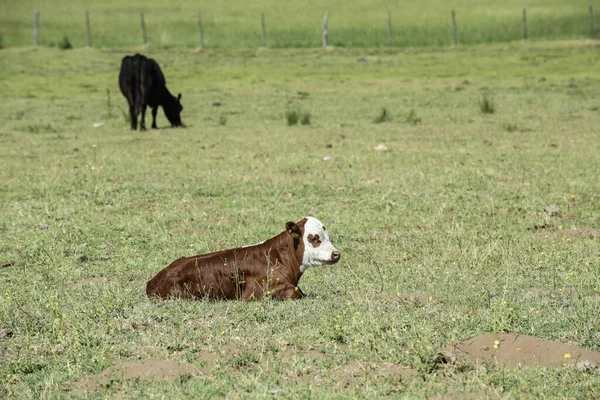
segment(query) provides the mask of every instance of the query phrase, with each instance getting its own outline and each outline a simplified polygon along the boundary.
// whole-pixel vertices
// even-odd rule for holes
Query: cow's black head
[[[180,102],[181,98],[181,93],[179,93],[177,97],[171,96],[169,100],[163,104],[163,108],[165,115],[173,127],[178,127],[183,126],[181,120],[180,115],[183,109],[183,107]]]

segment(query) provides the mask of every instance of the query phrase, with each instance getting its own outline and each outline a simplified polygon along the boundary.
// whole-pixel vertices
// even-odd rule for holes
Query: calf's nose
[[[334,261],[338,261],[340,259],[341,255],[341,253],[340,252],[336,250],[337,251],[333,251],[331,255],[331,260]]]

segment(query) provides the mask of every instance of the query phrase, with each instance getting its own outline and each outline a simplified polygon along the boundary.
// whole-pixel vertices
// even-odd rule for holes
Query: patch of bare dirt
[[[355,360],[345,365],[340,367],[333,371],[333,375],[342,380],[354,378],[365,375],[367,371],[367,364]]]
[[[511,334],[487,334],[460,342],[451,344],[438,353],[442,362],[453,363],[458,360],[465,360],[476,363],[484,363],[512,367],[535,367],[573,365],[580,369],[600,368],[600,352],[589,351],[576,346],[556,341],[550,341],[527,335]]]
[[[320,360],[325,358],[325,354],[319,350],[309,349],[303,353],[306,358],[313,360]]]
[[[207,372],[207,368],[200,368],[190,363],[159,360],[145,360],[141,361],[126,362],[110,367],[99,374],[87,377],[80,381],[77,386],[83,390],[89,391],[93,391],[116,381],[122,381],[136,379],[151,381],[158,380],[166,380],[173,381],[182,376],[200,376]]]
[[[397,376],[403,378],[413,378],[418,376],[418,371],[409,367],[401,365],[390,363],[380,363],[382,364],[377,364],[373,367],[376,372],[380,374]]]
[[[548,239],[561,239],[565,238],[576,239],[593,239],[600,238],[600,229],[594,228],[577,228],[573,229],[558,230],[551,232],[540,232],[535,234],[534,237],[541,240]]]
[[[372,297],[374,299],[389,302],[400,302],[408,304],[417,307],[421,307],[439,304],[445,302],[446,298],[443,296],[437,294],[427,293],[415,293],[413,294],[380,294]]]

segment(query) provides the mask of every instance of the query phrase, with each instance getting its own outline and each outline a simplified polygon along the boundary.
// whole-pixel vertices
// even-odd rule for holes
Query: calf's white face
[[[341,254],[333,245],[330,240],[329,232],[325,228],[323,224],[316,218],[309,216],[304,226],[303,240],[304,246],[304,251],[302,264],[299,271],[303,272],[309,267],[313,266],[334,264],[339,261]]]

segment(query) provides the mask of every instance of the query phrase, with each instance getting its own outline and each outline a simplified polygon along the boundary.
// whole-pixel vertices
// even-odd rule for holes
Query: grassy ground
[[[459,41],[463,44],[515,41],[522,39],[522,1],[456,0],[451,5],[441,0],[404,1],[401,5],[382,0],[349,2],[340,0],[329,1],[326,6],[322,1],[283,2],[274,0],[262,0],[257,2],[227,1],[200,2],[185,0],[171,6],[156,0],[120,2],[88,2],[77,0],[50,1],[24,0],[19,2],[0,0],[0,33],[3,37],[4,46],[29,46],[32,42],[33,11],[40,10],[40,44],[45,45],[57,45],[67,36],[74,47],[87,46],[84,12],[88,9],[90,13],[93,45],[97,47],[129,47],[143,44],[139,14],[144,11],[149,43],[158,48],[199,48],[197,13],[202,12],[206,46],[210,48],[258,48],[261,43],[260,12],[266,13],[267,45],[272,48],[321,47],[321,26],[325,10],[330,13],[329,37],[331,45],[347,47],[387,47],[387,12],[391,11],[393,31],[392,45],[402,47],[425,46],[445,46],[452,43],[451,9],[456,10]],[[539,0],[527,2],[529,38],[549,40],[586,38],[590,35],[588,9],[590,2],[586,0]],[[596,17],[596,26],[600,26],[600,20]]]
[[[172,92],[183,92],[185,129],[163,129],[142,133],[129,131],[125,116],[126,104],[117,87],[118,66],[125,51],[29,49],[2,49],[0,64],[0,263],[0,397],[45,398],[85,394],[72,384],[123,360],[184,360],[208,369],[205,377],[168,382],[112,382],[95,393],[100,396],[149,397],[376,397],[426,398],[437,393],[485,391],[536,398],[599,398],[598,372],[583,373],[570,368],[516,369],[493,367],[440,368],[434,361],[437,350],[454,341],[489,332],[517,332],[600,350],[599,180],[600,60],[597,46],[573,43],[480,46],[436,51],[288,50],[210,52],[149,51],[162,65]],[[343,256],[337,267],[308,270],[300,285],[310,298],[293,302],[150,302],[144,295],[145,282],[174,258],[261,241],[283,230],[285,221],[300,219],[312,210],[327,226]],[[345,365],[376,365],[386,362],[408,366],[420,371],[416,379],[398,379],[379,372],[353,373]],[[288,126],[284,115],[293,109],[311,115],[310,126]],[[397,295],[435,295],[436,301],[416,304],[399,300]],[[482,113],[480,101],[492,99],[494,113]],[[560,215],[551,216],[543,210],[551,204],[560,208]],[[168,125],[161,113],[158,126]]]

